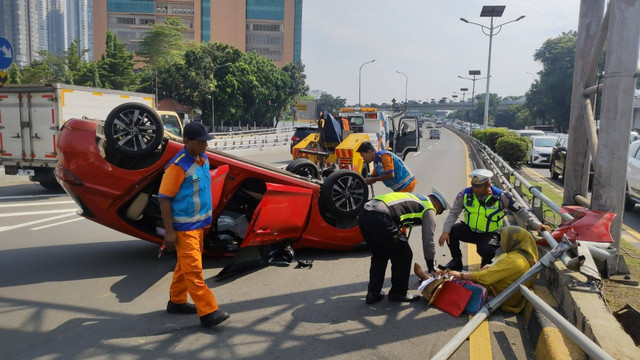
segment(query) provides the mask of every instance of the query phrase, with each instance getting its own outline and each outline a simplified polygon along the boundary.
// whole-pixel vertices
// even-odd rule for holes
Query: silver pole
[[[372,60],[367,62],[366,62],[361,65],[359,69],[359,84],[358,88],[359,94],[358,102],[358,106],[361,106],[361,75],[362,67],[367,64],[374,62],[375,62],[375,59]]]
[[[547,304],[532,292],[524,286],[520,284],[519,288],[523,296],[538,310],[568,336],[584,351],[593,359],[614,359],[611,356],[585,335],[573,326],[570,322],[560,315]]]
[[[485,98],[484,119],[483,124],[485,129],[487,128],[488,124],[489,103],[490,97],[490,80],[491,74],[490,76],[491,66],[491,60],[492,40],[494,28],[493,23],[494,18],[491,17],[490,27],[489,42],[489,50],[488,59],[487,76],[486,91]]]

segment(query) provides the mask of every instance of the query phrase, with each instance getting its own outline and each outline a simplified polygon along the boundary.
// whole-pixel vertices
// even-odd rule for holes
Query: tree
[[[291,84],[288,90],[287,96],[289,96],[293,99],[294,98],[299,98],[307,94],[309,88],[306,84],[306,74],[304,74],[305,67],[299,60],[298,62],[286,64],[282,69],[288,76],[290,78]]]
[[[317,110],[331,113],[338,112],[340,108],[345,107],[346,103],[346,99],[343,99],[339,97],[335,97],[331,94],[323,93],[320,97],[317,102]]]
[[[137,82],[137,78],[133,71],[134,61],[134,54],[130,53],[126,50],[126,44],[119,41],[115,33],[108,31],[106,42],[106,52],[98,62],[99,73],[100,79],[104,87],[119,90],[129,90],[135,88]]]
[[[145,62],[151,66],[155,66],[164,63],[168,63],[172,64],[182,60],[184,55],[185,45],[183,37],[183,32],[188,30],[183,24],[181,19],[177,18],[169,18],[162,24],[154,24],[145,36],[140,44],[140,48],[139,55],[145,58]]]
[[[8,79],[9,83],[16,84],[21,84],[22,76],[20,70],[15,62],[14,62],[9,69],[8,74]]]
[[[474,123],[483,124],[484,120],[485,94],[479,94],[475,96],[475,100],[474,111],[471,113],[472,117],[470,121]],[[496,93],[491,93],[489,99],[489,112],[487,122],[489,125],[494,123],[496,118],[498,106],[503,99]]]
[[[564,130],[568,129],[570,111],[574,63],[577,32],[571,31],[545,41],[540,49],[535,51],[534,60],[542,62],[543,68],[540,72],[540,78],[534,82],[526,95],[526,106],[533,118],[542,119],[544,123],[554,124],[559,129]]]

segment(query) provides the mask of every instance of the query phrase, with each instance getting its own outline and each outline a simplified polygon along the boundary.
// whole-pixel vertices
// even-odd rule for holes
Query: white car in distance
[[[553,148],[553,147],[557,140],[557,136],[541,135],[530,136],[531,143],[532,145],[528,152],[528,160],[530,165],[550,165],[550,158]]]

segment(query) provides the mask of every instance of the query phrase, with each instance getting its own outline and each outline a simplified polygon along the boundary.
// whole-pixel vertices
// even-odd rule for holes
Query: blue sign
[[[13,56],[14,58],[12,47],[8,40],[4,38],[0,37],[0,70],[6,69],[10,67],[13,61]]]

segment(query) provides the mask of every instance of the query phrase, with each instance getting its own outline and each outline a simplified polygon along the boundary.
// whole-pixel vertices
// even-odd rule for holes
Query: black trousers
[[[411,267],[411,263],[413,254],[407,239],[390,216],[381,212],[364,210],[361,214],[359,220],[359,227],[364,239],[370,247],[372,253],[370,269],[368,291],[377,295],[381,290],[383,286],[387,263],[391,260],[391,280],[392,286],[389,293],[403,296],[407,293]]]
[[[470,227],[464,222],[460,222],[453,225],[449,235],[450,241],[448,245],[453,259],[457,258],[461,259],[460,241],[468,243],[476,244],[478,254],[482,259],[481,267],[492,262],[491,261],[495,255],[496,250],[500,247],[499,236],[497,232],[478,233],[472,231]]]

